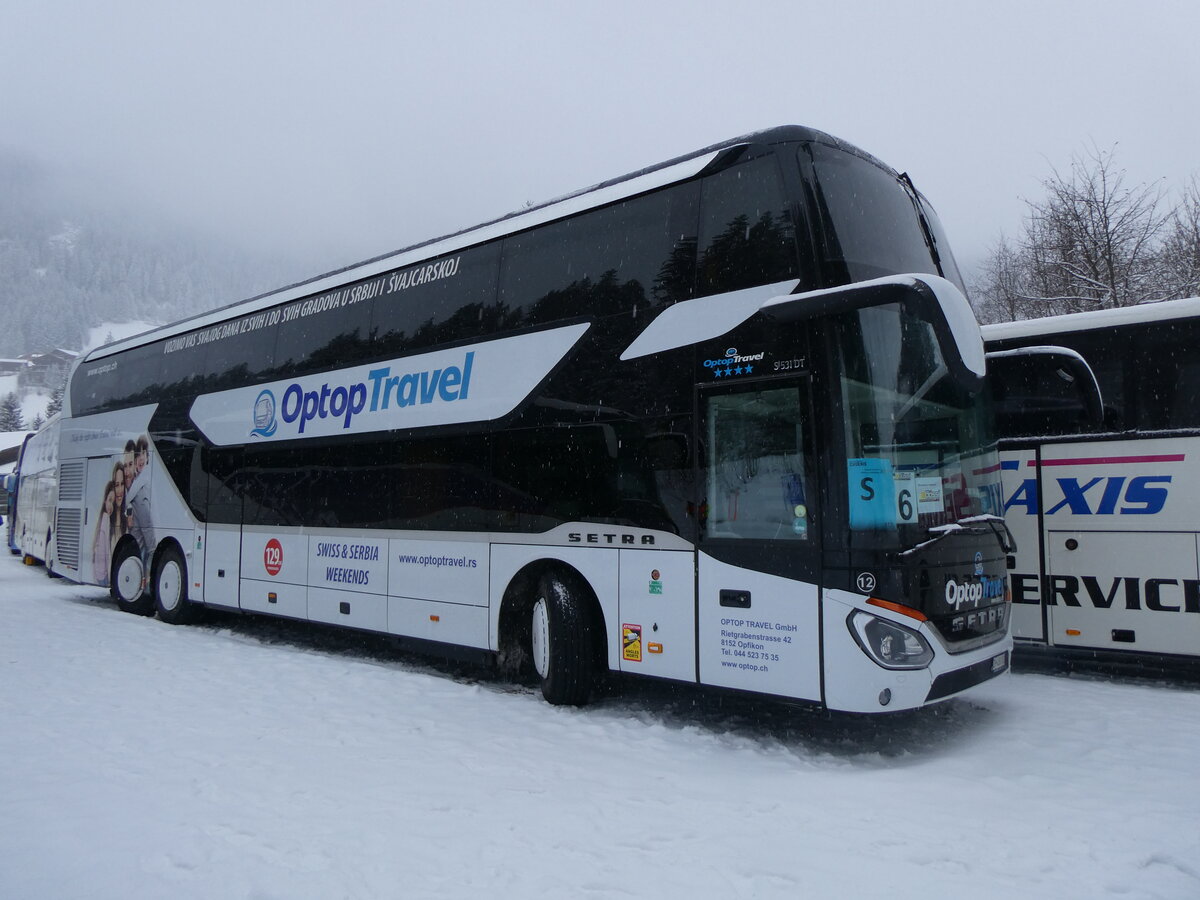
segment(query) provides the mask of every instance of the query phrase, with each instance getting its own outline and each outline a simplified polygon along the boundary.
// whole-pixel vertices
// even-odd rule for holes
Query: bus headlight
[[[917,632],[883,619],[861,610],[855,610],[846,622],[858,645],[880,666],[890,669],[920,669],[928,665],[933,658],[933,650],[926,640]]]

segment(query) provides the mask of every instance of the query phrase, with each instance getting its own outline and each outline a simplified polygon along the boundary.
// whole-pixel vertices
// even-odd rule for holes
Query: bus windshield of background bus
[[[1001,515],[999,467],[986,395],[969,392],[948,373],[932,324],[893,304],[854,311],[840,318],[836,329],[841,359],[841,400],[844,407],[850,531],[872,541],[910,546],[924,540],[931,527],[955,523],[974,515]]]
[[[860,157],[823,144],[804,144],[799,152],[811,158],[821,225],[819,231],[822,260],[833,283],[857,282],[896,274],[917,273],[944,275],[961,288],[961,282],[933,212],[926,207],[927,220],[949,265],[941,272],[935,261],[912,194],[893,173]]]

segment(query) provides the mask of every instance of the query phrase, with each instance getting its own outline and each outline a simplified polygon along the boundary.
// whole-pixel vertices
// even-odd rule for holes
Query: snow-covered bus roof
[[[1200,316],[1200,296],[1191,298],[1145,303],[1129,307],[1091,311],[987,325],[982,328],[984,340],[989,342],[1077,332],[1103,328],[1124,326],[1141,323],[1195,317]]]
[[[801,126],[787,125],[755,132],[722,142],[691,153],[563,196],[445,236],[426,241],[241,301],[96,348],[87,354],[84,361],[96,360],[131,348],[271,307],[433,258],[691,178],[700,173],[725,151],[750,144],[769,144],[793,141],[815,141],[829,144],[862,157],[889,171],[890,167],[853,145],[820,131]]]

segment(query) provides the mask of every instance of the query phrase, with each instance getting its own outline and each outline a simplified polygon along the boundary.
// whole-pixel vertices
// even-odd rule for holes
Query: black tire
[[[164,549],[159,555],[154,568],[153,586],[154,608],[159,619],[169,624],[178,625],[194,624],[199,618],[203,608],[188,600],[188,576],[186,562],[178,549],[172,546]]]
[[[149,616],[154,615],[154,599],[146,587],[145,570],[136,543],[130,539],[119,545],[113,561],[110,577],[110,593],[122,611],[138,615]]]
[[[556,573],[547,573],[539,579],[535,598],[530,615],[530,654],[545,700],[556,705],[585,705],[589,699],[593,678],[592,637],[593,627],[592,616],[579,589]]]

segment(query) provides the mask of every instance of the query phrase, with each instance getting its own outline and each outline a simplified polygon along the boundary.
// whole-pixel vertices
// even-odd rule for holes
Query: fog
[[[306,275],[407,245],[756,129],[787,123],[809,125],[847,139],[909,174],[938,207],[965,268],[975,265],[1001,233],[1019,230],[1024,198],[1035,197],[1051,166],[1068,169],[1071,154],[1117,145],[1118,161],[1135,181],[1161,181],[1170,190],[1199,170],[1200,121],[1190,112],[1199,86],[1192,42],[1200,29],[1200,7],[1185,2],[1001,4],[744,2],[733,6],[676,2],[535,3],[215,2],[189,5],[122,0],[33,5],[4,0],[0,13],[0,146],[49,167],[91,200],[302,258]]]

